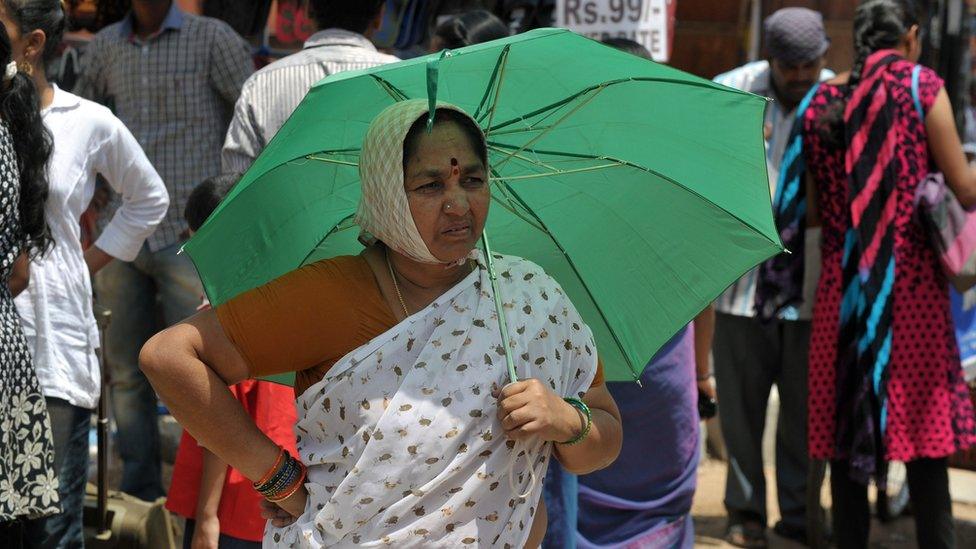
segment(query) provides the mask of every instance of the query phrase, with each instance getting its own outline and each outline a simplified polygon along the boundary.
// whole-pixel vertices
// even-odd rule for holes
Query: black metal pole
[[[98,406],[97,429],[97,520],[96,524],[98,536],[102,539],[109,531],[107,505],[108,431],[107,396],[107,373],[104,350],[105,340],[105,333],[111,318],[111,311],[97,307],[95,314],[101,341],[101,348],[99,352],[99,360],[101,375],[100,397]]]

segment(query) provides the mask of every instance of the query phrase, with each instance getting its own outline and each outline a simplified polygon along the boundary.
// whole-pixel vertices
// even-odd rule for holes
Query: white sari
[[[304,514],[288,528],[267,527],[264,546],[333,547],[384,546],[409,547],[524,546],[537,508],[552,446],[537,439],[517,445],[507,439],[498,419],[492,390],[509,382],[490,283],[480,254],[479,268],[429,306],[338,361],[323,380],[311,387],[299,398],[298,445],[302,460],[308,465],[308,501]],[[519,258],[498,256],[495,266],[520,379],[539,378],[561,396],[582,396],[596,373],[597,357],[592,335],[558,284],[535,264]],[[511,492],[509,470],[515,471],[514,486],[525,498]],[[530,478],[530,466],[535,468],[537,479]]]

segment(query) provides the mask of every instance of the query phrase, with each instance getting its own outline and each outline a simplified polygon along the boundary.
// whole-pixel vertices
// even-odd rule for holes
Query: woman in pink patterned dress
[[[906,461],[920,547],[953,547],[954,537],[945,457],[976,442],[976,426],[963,377],[951,319],[947,283],[936,256],[914,216],[914,194],[920,180],[933,168],[943,172],[952,191],[966,208],[976,205],[976,174],[966,164],[941,78],[928,68],[915,69],[919,53],[917,10],[911,0],[869,0],[858,7],[855,18],[855,68],[818,87],[803,118],[803,143],[814,200],[808,219],[822,223],[822,273],[816,295],[809,365],[809,452],[814,459],[830,460],[834,528],[839,547],[866,547],[870,522],[866,487],[871,476],[883,477],[885,460]],[[912,86],[913,72],[917,78],[917,96],[923,113],[916,110]]]

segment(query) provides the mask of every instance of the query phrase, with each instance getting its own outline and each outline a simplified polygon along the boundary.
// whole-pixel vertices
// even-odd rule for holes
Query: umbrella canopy
[[[513,37],[380,67],[329,76],[315,86],[217,210],[185,248],[196,265],[210,300],[216,305],[312,261],[361,251],[352,217],[359,201],[358,153],[370,121],[392,102],[416,98],[436,99],[462,107],[478,121],[488,138],[493,201],[486,229],[497,252],[530,258],[560,282],[594,332],[608,380],[635,380],[655,351],[739,276],[782,249],[771,214],[762,129],[765,100],[614,49],[565,30],[542,29]]]

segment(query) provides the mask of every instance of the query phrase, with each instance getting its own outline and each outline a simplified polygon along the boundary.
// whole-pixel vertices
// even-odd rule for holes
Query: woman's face
[[[489,208],[490,195],[486,169],[470,140],[459,125],[453,122],[444,122],[435,125],[429,135],[425,130],[417,139],[413,153],[407,160],[404,176],[404,186],[413,218],[420,234],[432,255],[441,261],[451,262],[464,258],[476,245],[482,233]]]

